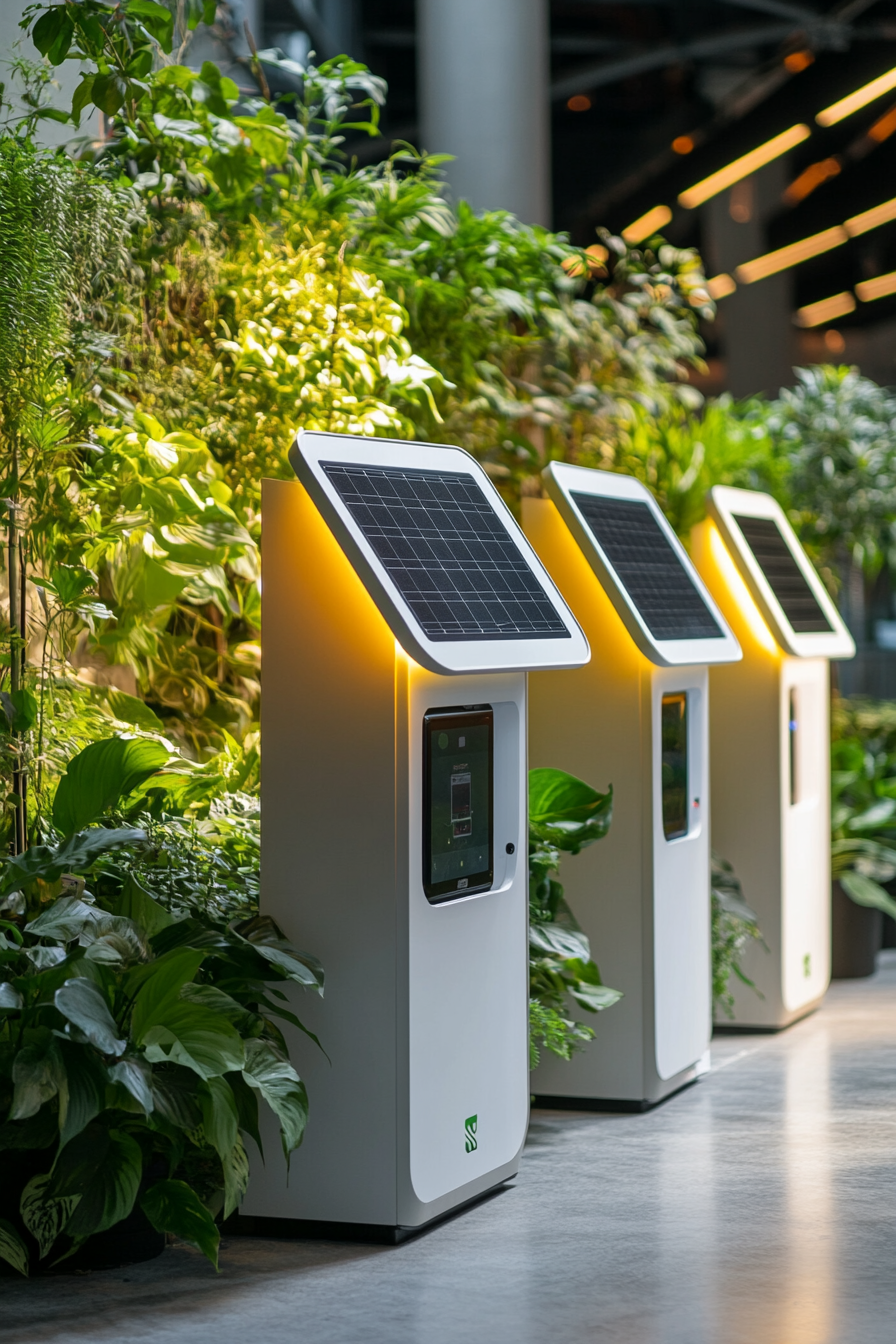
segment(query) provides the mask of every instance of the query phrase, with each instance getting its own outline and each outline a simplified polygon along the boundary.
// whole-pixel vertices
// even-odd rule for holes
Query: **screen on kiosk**
[[[491,887],[493,876],[492,795],[493,785],[493,713],[487,709],[464,712],[430,712],[424,719],[424,890],[430,901],[456,898]]]

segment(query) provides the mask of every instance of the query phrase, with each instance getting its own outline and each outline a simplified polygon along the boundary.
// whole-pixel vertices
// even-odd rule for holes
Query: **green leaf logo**
[[[477,1150],[478,1146],[477,1134],[478,1122],[478,1115],[473,1115],[465,1120],[465,1150],[468,1154]]]

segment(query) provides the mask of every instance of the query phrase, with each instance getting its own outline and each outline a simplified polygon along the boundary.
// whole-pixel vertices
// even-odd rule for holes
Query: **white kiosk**
[[[323,1000],[297,992],[292,1007],[320,1038],[330,1062],[290,1028],[309,1094],[310,1116],[305,1138],[287,1173],[273,1126],[264,1134],[265,1165],[255,1162],[242,1213],[257,1231],[336,1232],[397,1240],[514,1176],[528,1123],[527,831],[526,782],[527,668],[577,667],[590,657],[587,640],[489,479],[468,453],[452,447],[301,432],[289,457],[300,480],[263,482],[263,809],[261,910],[322,959],[327,976]]]
[[[548,671],[530,678],[530,763],[563,768],[599,788],[614,785],[614,815],[608,837],[563,864],[561,877],[569,903],[589,938],[605,980],[626,996],[595,1023],[596,1038],[568,1063],[545,1056],[533,1077],[532,1090],[545,1104],[644,1110],[696,1078],[711,1035],[707,663],[733,662],[741,657],[738,644],[649,491],[631,477],[554,463],[543,473],[549,500],[524,499],[523,528],[585,630],[595,655],[591,664],[559,677]]]
[[[692,552],[699,571],[745,650],[739,666],[713,669],[711,680],[713,848],[733,865],[748,903],[755,911],[766,946],[748,946],[741,966],[763,996],[732,978],[730,987],[735,1001],[733,1024],[721,1016],[719,1024],[772,1029],[784,1027],[815,1008],[828,987],[830,971],[830,782],[829,659],[850,658],[855,650],[854,642],[777,501],[765,493],[715,486],[707,497],[710,517],[693,531]]]

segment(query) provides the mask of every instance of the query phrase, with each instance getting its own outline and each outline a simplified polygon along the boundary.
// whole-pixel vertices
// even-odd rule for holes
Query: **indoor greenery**
[[[755,913],[744,900],[741,884],[730,863],[713,853],[711,861],[711,941],[712,993],[714,1009],[730,1018],[734,1017],[734,1002],[730,987],[731,974],[758,994],[755,984],[743,971],[740,962],[746,947],[754,940],[762,941],[762,934]]]
[[[880,910],[896,918],[896,901],[883,885],[896,878],[896,706],[891,702],[836,699],[832,707],[832,877],[855,903]]]
[[[169,762],[170,753],[158,740],[114,737],[93,743],[70,761],[52,803],[57,843],[34,846],[5,864],[0,880],[0,1143],[4,1173],[0,1203],[0,1255],[22,1273],[66,1258],[89,1238],[126,1218],[137,1202],[153,1226],[188,1240],[217,1264],[217,1218],[236,1209],[249,1180],[245,1139],[262,1146],[258,1130],[259,1099],[275,1112],[286,1157],[301,1141],[307,1114],[305,1088],[290,1063],[277,1018],[302,1026],[271,982],[290,982],[322,993],[324,975],[318,962],[289,943],[268,917],[229,918],[211,902],[151,891],[152,868],[121,862],[148,846],[144,830],[108,823]],[[101,870],[95,891],[85,888],[100,860],[114,854],[119,863]]]
[[[536,768],[529,771],[529,903],[530,1067],[536,1068],[543,1047],[566,1060],[595,1034],[592,1028],[569,1017],[568,1000],[592,1013],[611,1007],[623,996],[620,991],[605,986],[591,954],[590,944],[563,895],[563,888],[556,875],[563,853],[575,854],[606,835],[612,821],[612,787],[603,795],[569,773],[553,768]]]

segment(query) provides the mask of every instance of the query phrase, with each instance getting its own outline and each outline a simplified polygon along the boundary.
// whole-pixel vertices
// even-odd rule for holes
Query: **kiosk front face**
[[[717,486],[708,496],[709,519],[693,531],[693,553],[700,572],[745,649],[742,664],[712,671],[712,743],[713,841],[715,849],[735,867],[747,901],[756,911],[765,944],[747,948],[743,968],[760,993],[733,982],[735,1026],[784,1027],[817,1005],[829,982],[830,834],[829,783],[829,658],[852,656],[854,643],[779,505],[767,494]]]
[[[325,1000],[295,1005],[330,1057],[311,1052],[287,1026],[310,1096],[307,1134],[287,1176],[275,1136],[266,1135],[266,1165],[254,1164],[243,1216],[292,1220],[306,1232],[322,1222],[416,1228],[500,1183],[515,1173],[528,1118],[527,878],[526,860],[526,668],[575,666],[588,658],[588,642],[482,469],[459,449],[302,433],[290,457],[300,480],[264,482],[264,632],[262,909],[325,962]]]
[[[550,501],[524,501],[524,526],[600,655],[589,666],[566,676],[562,686],[550,672],[530,678],[530,753],[533,764],[559,766],[600,787],[614,785],[614,819],[608,836],[564,867],[563,880],[572,907],[588,933],[606,980],[626,996],[595,1025],[596,1039],[569,1063],[544,1059],[533,1079],[533,1090],[539,1096],[631,1104],[635,1109],[654,1103],[691,1079],[709,1043],[710,1017],[707,663],[739,658],[738,644],[648,490],[631,478],[554,463],[544,474]]]

